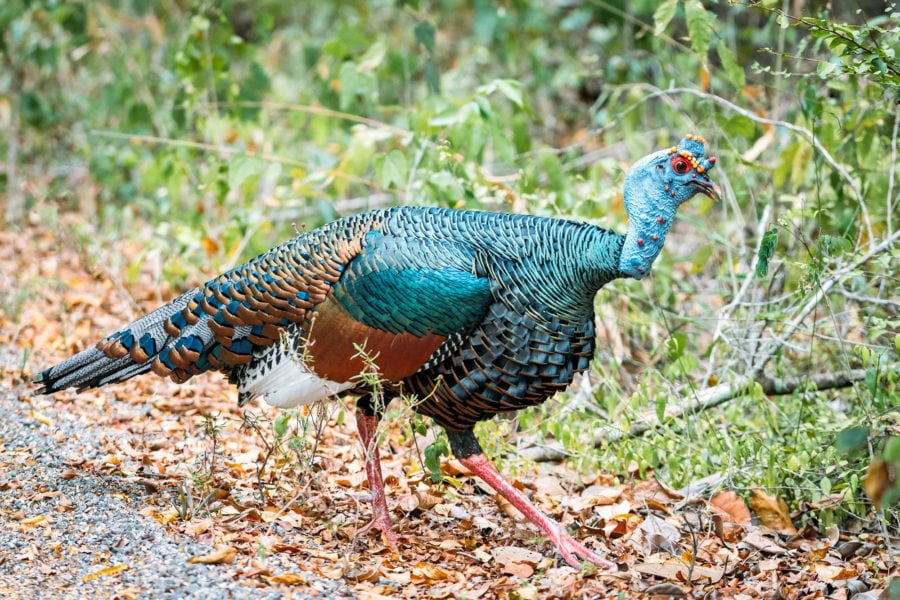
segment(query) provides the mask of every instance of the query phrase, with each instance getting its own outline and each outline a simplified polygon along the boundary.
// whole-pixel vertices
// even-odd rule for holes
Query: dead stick
[[[866,369],[854,369],[843,373],[823,373],[800,379],[772,378],[764,375],[754,378],[747,375],[738,376],[734,381],[717,385],[699,392],[689,401],[684,403],[667,413],[666,420],[679,419],[691,414],[696,414],[719,405],[744,394],[750,384],[755,383],[760,385],[765,395],[787,395],[804,388],[820,391],[844,388],[865,379]],[[662,425],[654,414],[648,414],[643,421],[634,424],[630,430],[626,431],[610,426],[602,427],[595,435],[593,445],[597,447],[616,442],[622,439],[638,437]],[[564,459],[568,454],[557,444],[549,446],[535,446],[521,450],[516,456],[540,462],[554,461]]]

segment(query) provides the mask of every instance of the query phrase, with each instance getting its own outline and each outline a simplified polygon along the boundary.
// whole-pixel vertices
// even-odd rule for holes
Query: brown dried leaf
[[[29,417],[35,420],[39,423],[48,427],[53,425],[53,420],[41,413],[33,410],[29,413]]]
[[[440,581],[450,578],[450,573],[435,565],[419,561],[412,567],[412,575],[421,579],[433,581]]]
[[[869,465],[863,484],[863,489],[877,508],[880,508],[884,494],[887,490],[894,486],[897,480],[897,472],[896,467],[880,458],[876,458]]]
[[[33,517],[21,519],[20,522],[22,525],[29,526],[34,526],[42,523],[48,519],[45,515],[38,515]]]
[[[189,521],[185,526],[185,532],[188,536],[195,537],[212,529],[214,525],[214,520],[210,517],[205,519],[197,519]]]
[[[237,553],[236,549],[230,546],[220,546],[208,555],[192,557],[187,561],[192,564],[230,564]]]
[[[680,587],[674,584],[668,583],[662,583],[660,584],[654,585],[647,588],[643,591],[643,596],[664,596],[667,598],[680,598],[686,595],[685,591]]]
[[[328,560],[332,562],[336,562],[340,559],[340,555],[334,552],[330,552],[314,548],[303,548],[302,552],[310,556],[317,558]]]
[[[516,562],[528,564],[532,566],[537,566],[543,558],[542,554],[527,549],[515,546],[501,546],[490,549],[490,553],[495,561],[501,564]]]
[[[766,554],[774,555],[778,555],[786,553],[787,549],[772,539],[763,535],[758,529],[754,528],[741,540],[741,544],[748,546]]]
[[[820,579],[829,583],[834,581],[850,579],[859,576],[859,572],[853,569],[849,569],[841,565],[831,565],[824,563],[817,563],[815,566],[816,573]]]
[[[272,584],[295,585],[304,585],[308,582],[302,575],[292,572],[289,572],[269,577],[264,577],[265,580]]]
[[[750,524],[751,516],[749,509],[743,499],[734,492],[729,490],[725,490],[716,494],[710,499],[709,504],[714,511],[719,512],[725,517],[729,519],[731,523],[742,525],[746,525]]]
[[[82,582],[86,582],[91,580],[116,574],[130,568],[128,564],[119,564],[104,568],[98,571],[89,574],[82,577]]]
[[[779,533],[787,535],[796,535],[797,531],[792,522],[789,513],[786,503],[783,499],[773,497],[760,488],[753,488],[753,495],[750,500],[750,505],[763,525]]]
[[[678,559],[674,559],[661,563],[647,563],[634,565],[633,569],[645,575],[651,575],[672,581],[685,582],[690,571],[694,582],[695,581],[706,579],[711,583],[716,583],[721,580],[725,573],[725,567],[714,568],[698,565],[693,565],[693,570],[689,565]]]

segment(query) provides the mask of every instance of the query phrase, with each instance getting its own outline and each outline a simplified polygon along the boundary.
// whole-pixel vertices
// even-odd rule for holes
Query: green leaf
[[[666,341],[666,346],[669,358],[674,361],[683,355],[686,345],[686,335],[683,333],[675,333]]]
[[[262,160],[257,156],[235,155],[229,163],[228,178],[228,185],[230,190],[237,190],[249,177],[257,175],[262,171]]]
[[[700,0],[685,0],[685,16],[692,47],[695,53],[704,60],[708,51],[711,37],[712,26],[710,13],[704,8]]]
[[[441,90],[440,81],[435,61],[429,56],[424,65],[424,76],[429,89],[432,93],[439,94]]]
[[[838,433],[836,440],[835,447],[838,452],[842,454],[847,454],[854,451],[862,449],[867,445],[869,436],[869,431],[867,427],[861,426],[851,426]]]
[[[423,46],[430,55],[433,55],[435,44],[435,29],[431,23],[424,21],[419,21],[414,28],[414,35],[417,42]]]
[[[734,54],[721,38],[716,45],[716,50],[726,75],[731,83],[738,89],[742,89],[746,82],[744,68],[738,63]]]
[[[695,275],[702,271],[705,266],[708,262],[713,250],[713,244],[705,244],[698,249],[694,255],[690,270],[691,275]]]
[[[656,395],[655,402],[655,413],[657,420],[661,423],[665,421],[665,410],[667,403],[667,394],[661,393]]]
[[[663,34],[667,26],[675,15],[677,10],[678,0],[665,0],[658,5],[653,17],[654,23],[654,33],[657,37]]]
[[[749,118],[745,116],[737,114],[722,122],[722,127],[729,136],[736,137],[741,137],[749,140],[754,138],[756,127],[753,121]]]
[[[275,419],[273,424],[273,428],[275,433],[278,438],[283,438],[287,431],[287,427],[292,415],[290,412],[282,412]]]
[[[439,439],[426,447],[424,451],[425,458],[424,465],[429,472],[433,483],[440,483],[443,477],[440,467],[441,457],[449,455],[449,449],[446,443],[443,439]]]
[[[371,45],[360,59],[360,61],[356,68],[358,73],[363,73],[370,72],[381,64],[387,53],[387,43],[382,39],[378,39],[375,43]]]
[[[891,436],[886,442],[883,455],[885,461],[893,463],[900,462],[900,437],[896,436]]]
[[[768,263],[775,254],[777,243],[778,228],[773,228],[765,232],[761,242],[758,254],[758,259],[756,267],[756,275],[761,278],[767,276],[768,272]]]
[[[406,156],[400,150],[394,150],[385,156],[381,168],[381,174],[380,181],[382,187],[389,188],[393,185],[401,186],[405,185],[408,171]]]
[[[345,110],[351,107],[360,86],[360,73],[356,66],[353,62],[347,61],[341,64],[338,77],[340,88],[339,97],[340,109]]]

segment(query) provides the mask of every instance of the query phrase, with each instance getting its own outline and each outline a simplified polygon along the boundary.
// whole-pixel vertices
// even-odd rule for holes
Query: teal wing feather
[[[397,236],[386,236],[377,231],[367,233],[361,252],[350,263],[333,290],[335,301],[356,320],[369,327],[394,334],[409,333],[419,337],[430,334],[446,337],[454,333],[470,331],[483,317],[491,302],[491,281],[473,271],[474,255],[472,250],[460,244],[447,241],[434,243]]]

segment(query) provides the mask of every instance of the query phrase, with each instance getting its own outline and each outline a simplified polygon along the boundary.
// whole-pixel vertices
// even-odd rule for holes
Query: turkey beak
[[[703,194],[715,201],[721,201],[721,190],[718,185],[711,181],[708,177],[704,177],[703,180],[697,179],[692,180],[689,182],[696,187],[698,192]]]

